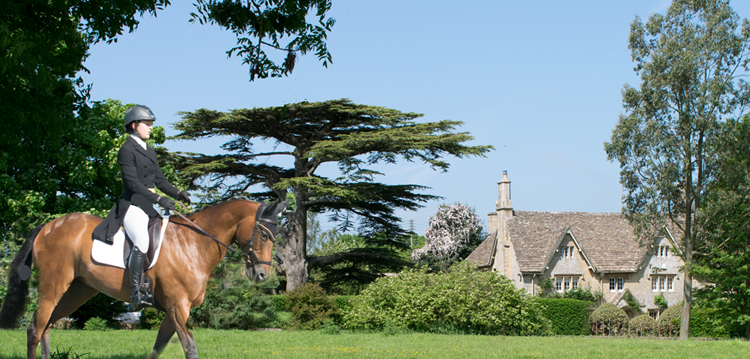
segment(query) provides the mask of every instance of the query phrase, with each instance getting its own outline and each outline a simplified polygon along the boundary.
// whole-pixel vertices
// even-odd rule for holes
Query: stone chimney
[[[508,211],[512,214],[511,192],[510,181],[507,176],[507,170],[503,170],[503,178],[498,184],[498,200],[496,203],[496,210],[501,213]]]
[[[507,171],[503,170],[503,179],[498,183],[498,200],[496,203],[496,212],[490,213],[488,220],[489,233],[497,232],[495,247],[493,257],[492,271],[511,277],[511,261],[510,257],[512,249],[508,232],[507,220],[513,216],[513,209],[511,199],[511,182],[507,176]]]
[[[496,201],[496,212],[491,212],[488,216],[488,228],[489,234],[499,230],[502,238],[505,228],[505,219],[513,216],[513,209],[511,199],[510,185],[511,181],[507,177],[507,171],[503,170],[503,179],[498,184],[498,201]]]

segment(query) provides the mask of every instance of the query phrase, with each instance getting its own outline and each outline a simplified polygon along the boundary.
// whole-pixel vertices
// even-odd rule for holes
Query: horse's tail
[[[0,328],[5,329],[13,329],[18,327],[25,310],[26,304],[28,300],[29,286],[29,282],[28,273],[22,273],[23,271],[27,272],[31,266],[32,262],[32,258],[31,253],[35,239],[45,224],[38,226],[30,233],[22,247],[19,249],[11,263],[8,278],[7,292],[5,297],[2,302],[2,307],[0,310]],[[28,268],[21,270],[24,265]],[[24,280],[22,276],[26,277]]]

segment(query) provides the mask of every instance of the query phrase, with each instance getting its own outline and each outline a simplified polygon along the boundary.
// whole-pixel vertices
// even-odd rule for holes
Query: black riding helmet
[[[141,105],[134,105],[126,111],[124,122],[124,126],[127,130],[129,124],[136,121],[155,121],[156,118],[152,111],[149,107]]]

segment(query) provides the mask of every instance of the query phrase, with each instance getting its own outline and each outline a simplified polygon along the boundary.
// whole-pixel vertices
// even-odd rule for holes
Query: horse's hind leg
[[[41,344],[42,358],[48,358],[51,354],[50,350],[49,331],[52,325],[60,319],[65,317],[71,314],[89,299],[98,293],[99,291],[86,285],[76,278],[70,286],[58,303],[50,317],[41,339]]]
[[[70,314],[92,296],[97,292],[79,281],[68,281],[63,279],[65,276],[50,270],[48,270],[40,273],[40,281],[38,307],[33,320],[27,331],[27,359],[35,359],[38,344],[42,341],[42,358],[45,359],[49,357],[49,327],[58,319]],[[53,274],[57,274],[62,278],[52,278]],[[44,273],[54,273],[48,275]]]

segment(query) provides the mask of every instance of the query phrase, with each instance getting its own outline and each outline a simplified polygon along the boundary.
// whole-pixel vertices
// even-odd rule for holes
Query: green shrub
[[[128,311],[125,303],[108,296],[103,293],[98,293],[69,316],[74,320],[74,327],[78,329],[83,329],[86,323],[92,318],[97,317],[103,319],[110,328],[120,328],[119,322],[115,318]]]
[[[733,329],[730,323],[723,319],[722,314],[717,312],[717,309],[703,306],[696,304],[691,307],[689,337],[718,338],[731,338]],[[670,307],[661,314],[659,318],[658,324],[660,328],[660,334],[666,336],[675,336],[679,334],[681,323],[682,303]]]
[[[334,302],[340,313],[352,307],[355,296],[346,296],[341,295],[337,296],[329,296]],[[277,311],[289,311],[289,306],[286,295],[268,295]]]
[[[631,334],[638,336],[648,336],[653,335],[656,328],[656,322],[650,315],[646,314],[642,314],[630,320],[630,330]]]
[[[200,305],[191,310],[190,317],[188,324],[197,327],[220,329],[241,329],[245,330],[260,328],[278,327],[276,307],[272,299],[263,293],[269,283],[256,285],[251,283],[246,277],[242,255],[238,253],[230,252],[223,263],[213,270],[213,276],[209,281],[203,301]]]
[[[340,295],[338,296],[334,296],[333,299],[339,311],[340,312],[344,312],[350,310],[354,304],[354,299],[355,301],[356,296],[348,296]]]
[[[657,321],[657,324],[659,332],[658,334],[662,336],[674,336],[679,333],[681,312],[682,312],[682,303],[678,303],[669,307],[661,313]]]
[[[552,325],[552,330],[555,335],[586,335],[590,333],[589,312],[592,302],[573,299],[537,298],[537,301],[544,307],[543,314],[545,318],[549,319]]]
[[[107,329],[107,323],[104,319],[96,317],[92,318],[91,318],[87,321],[86,322],[84,326],[84,330],[93,330],[102,331]]]
[[[340,334],[340,327],[335,323],[333,319],[329,318],[321,327],[320,329],[322,333],[332,335],[336,335]]]
[[[574,299],[591,302],[597,302],[601,300],[603,296],[601,292],[592,292],[588,289],[583,289],[579,287],[571,290],[565,291],[564,298],[570,299]]]
[[[594,333],[603,334],[622,334],[626,326],[629,322],[629,318],[624,310],[611,303],[604,303],[591,314],[590,320]]]
[[[138,326],[138,328],[151,330],[159,328],[163,319],[164,319],[166,312],[161,312],[154,308],[146,308],[141,311]]]
[[[729,336],[718,323],[714,323],[713,319],[717,317],[711,309],[694,306],[691,309],[689,333],[690,337],[718,338]]]
[[[269,299],[273,302],[273,304],[277,311],[287,311],[288,309],[288,304],[286,299],[286,295],[268,295]]]
[[[623,294],[622,299],[628,304],[626,308],[624,309],[626,309],[632,313],[641,313],[641,305],[629,289],[626,289],[624,293]]]
[[[521,290],[517,290],[510,280],[495,273],[475,271],[469,264],[462,262],[452,267],[448,272],[428,273],[426,268],[401,272],[396,278],[386,277],[378,279],[354,299],[353,305],[344,315],[343,322],[344,328],[362,330],[382,329],[390,322],[399,327],[417,331],[476,333],[487,334],[522,335],[543,335],[551,333],[549,320],[543,317],[541,305]]]
[[[292,318],[289,326],[298,329],[313,330],[318,329],[330,318],[338,313],[338,309],[335,302],[325,294],[325,290],[318,285],[313,283],[308,283],[287,294],[287,300],[289,309],[292,313]]]
[[[660,293],[659,295],[654,298],[654,304],[660,307],[661,308],[666,308],[668,307],[668,303],[665,297]]]

